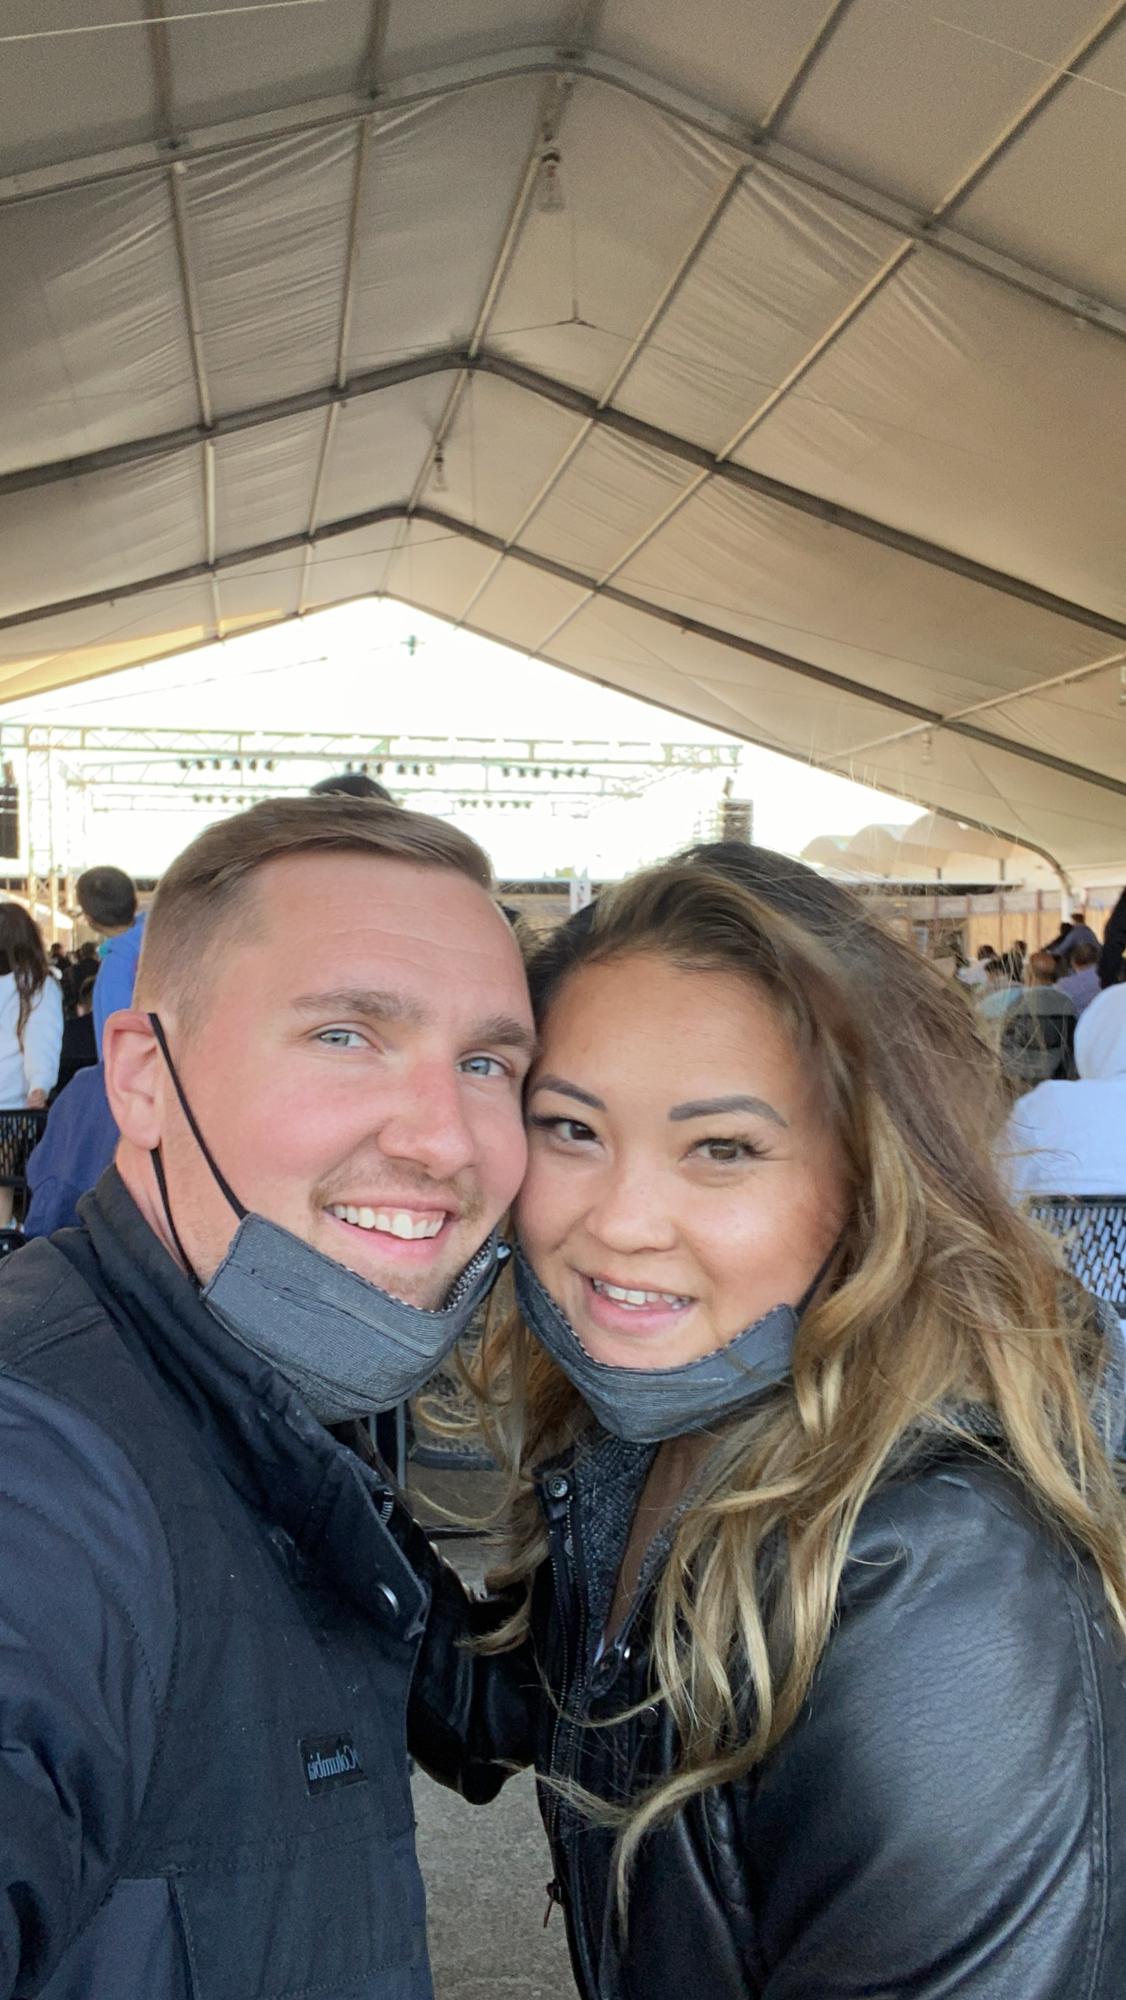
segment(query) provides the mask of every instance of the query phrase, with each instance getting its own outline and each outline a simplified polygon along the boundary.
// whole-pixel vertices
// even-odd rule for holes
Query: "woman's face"
[[[672,1367],[715,1351],[776,1305],[798,1303],[840,1234],[847,1200],[843,1156],[784,1023],[766,998],[735,974],[683,970],[657,955],[637,955],[579,971],[568,980],[550,1010],[529,1088],[530,1166],[516,1209],[520,1239],[537,1276],[562,1308],[591,1356],[626,1367]]]

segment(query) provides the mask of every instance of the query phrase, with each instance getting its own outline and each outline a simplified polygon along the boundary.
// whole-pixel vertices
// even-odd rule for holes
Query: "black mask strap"
[[[189,1258],[180,1238],[172,1213],[162,1155],[159,1145],[149,1151],[166,1219],[176,1250],[197,1293],[202,1290],[202,1284]]]
[[[173,1083],[181,1107],[193,1136],[220,1190],[240,1221],[247,1217],[248,1211],[235,1194],[219,1168],[203,1136],[185,1093],[172,1058],[162,1023],[156,1013],[149,1013],[148,1018]],[[163,1163],[158,1146],[152,1153],[154,1168],[170,1228],[178,1251],[190,1270],[191,1266],[184,1254],[170,1211]]]

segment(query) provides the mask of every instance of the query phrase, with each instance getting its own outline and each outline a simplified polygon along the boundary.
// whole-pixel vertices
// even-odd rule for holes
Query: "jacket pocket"
[[[424,1894],[415,1859],[413,1827],[399,1836],[363,1834],[345,1841],[326,1832],[320,1838],[276,1841],[271,1852],[228,1858],[177,1875],[175,1897],[191,1977],[190,2000],[328,2000],[428,2000],[431,1990],[426,1944]]]
[[[36,2000],[91,2000],[91,1996],[144,1996],[144,2000],[199,2000],[174,1884],[165,1876],[119,1880],[80,1936],[73,1943],[47,1985],[41,1989]]]

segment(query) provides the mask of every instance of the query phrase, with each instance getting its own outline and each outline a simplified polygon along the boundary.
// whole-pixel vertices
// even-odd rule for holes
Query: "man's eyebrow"
[[[414,1026],[426,1025],[432,1016],[416,997],[390,991],[366,989],[337,989],[299,996],[291,1003],[295,1011],[310,1014],[338,1014]],[[467,1048],[482,1044],[516,1049],[531,1056],[535,1047],[535,1036],[530,1027],[516,1017],[501,1013],[490,1016],[474,1026],[465,1038]]]
[[[575,1084],[552,1074],[538,1076],[531,1088],[530,1096],[542,1090],[549,1090],[570,1098],[590,1108],[602,1111],[606,1108],[603,1100]]]
[[[423,1025],[428,1018],[426,1010],[415,997],[388,991],[365,989],[336,989],[329,991],[300,995],[291,1004],[295,1011],[311,1014],[323,1013],[361,1016],[369,1019],[400,1022],[412,1025]]]
[[[466,1038],[466,1047],[480,1044],[510,1048],[526,1054],[530,1057],[535,1053],[536,1039],[533,1029],[517,1018],[502,1013],[488,1018],[473,1028]]]
[[[683,1103],[673,1107],[668,1114],[670,1121],[679,1122],[705,1116],[712,1116],[736,1112],[746,1112],[767,1118],[787,1130],[787,1121],[774,1107],[764,1100],[753,1096],[739,1094]]]

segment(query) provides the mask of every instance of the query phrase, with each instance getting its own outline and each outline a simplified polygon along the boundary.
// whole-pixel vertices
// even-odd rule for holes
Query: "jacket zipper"
[[[569,1542],[576,1573],[580,1567],[573,1512],[573,1486],[569,1483],[562,1524],[556,1521],[549,1523],[549,1550],[556,1604],[564,1637],[564,1669],[557,1697],[548,1770],[553,1774],[560,1769],[561,1754],[569,1756],[574,1734],[574,1723],[567,1720],[566,1709],[572,1681],[570,1649],[566,1641],[569,1621],[566,1616],[568,1594],[565,1590],[561,1559],[558,1551],[560,1524],[564,1534],[564,1555]],[[585,1657],[587,1609],[581,1582],[572,1593],[578,1604],[578,1641],[575,1655],[578,1671],[574,1678],[576,1686],[580,1685]],[[559,1827],[563,1799],[553,1789],[549,1794],[547,1832],[553,1855],[560,1845]],[[563,1904],[562,1884],[556,1874],[546,1887],[547,1901],[544,1922],[546,1928],[556,1904]]]

